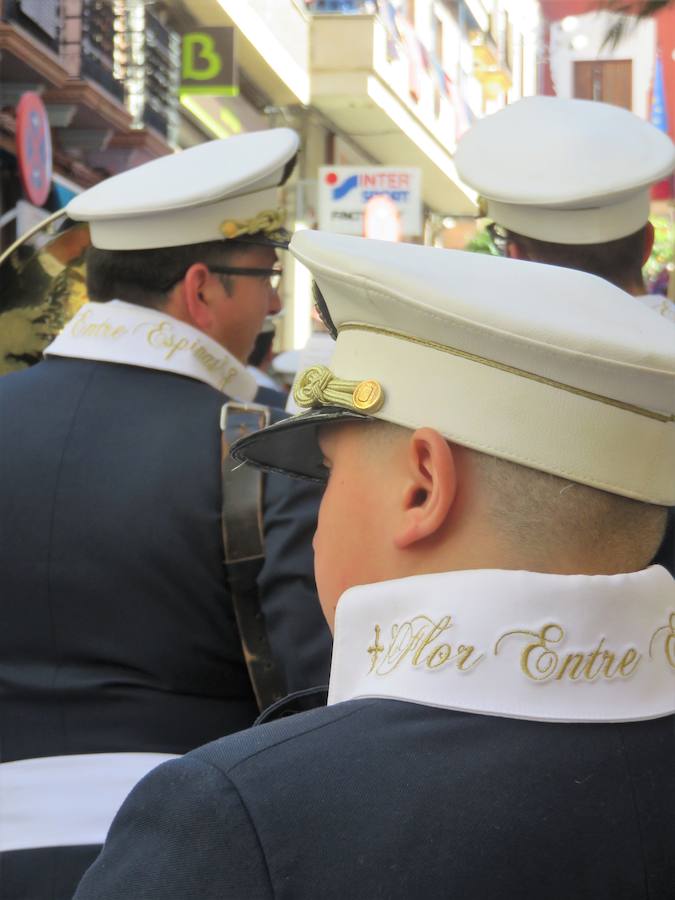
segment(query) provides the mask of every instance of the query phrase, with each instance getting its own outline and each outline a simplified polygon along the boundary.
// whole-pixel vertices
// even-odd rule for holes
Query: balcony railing
[[[124,89],[122,83],[116,80],[112,74],[112,68],[105,65],[101,58],[95,51],[89,43],[84,39],[82,44],[81,75],[92,80],[118,100],[122,102],[124,98]]]
[[[142,117],[144,123],[151,126],[171,140],[175,138],[178,126],[178,92],[180,73],[180,42],[177,34],[163,25],[148,9],[146,13],[145,46],[145,105]]]
[[[308,10],[313,13],[333,13],[363,13],[372,14],[376,12],[377,6],[375,0],[305,0],[305,4]]]
[[[4,5],[0,4],[2,8],[2,18],[7,21],[15,23],[23,28],[39,41],[48,47],[55,53],[59,53],[59,41],[61,14],[61,7],[60,0],[5,0]]]
[[[81,64],[81,75],[89,78],[101,86],[120,101],[124,101],[124,87],[114,74],[113,52],[114,16],[112,9],[109,5],[92,0],[84,0],[82,7]]]

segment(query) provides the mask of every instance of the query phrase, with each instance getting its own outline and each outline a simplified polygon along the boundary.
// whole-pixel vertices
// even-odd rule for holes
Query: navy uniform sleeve
[[[207,763],[191,756],[161,765],[142,780],[130,794],[114,820],[101,854],[85,874],[73,900],[185,900],[192,897],[202,900],[272,900],[273,894],[266,862],[254,828],[238,793],[226,775]]]
[[[313,571],[313,553],[311,544],[315,529],[322,488],[313,483],[274,473],[265,477],[265,530],[266,560],[259,576],[260,597],[273,654],[283,665],[287,689],[291,692],[328,683],[332,640],[318,601]]]

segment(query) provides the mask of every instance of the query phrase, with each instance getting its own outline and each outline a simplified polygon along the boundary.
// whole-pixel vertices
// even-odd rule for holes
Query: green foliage
[[[648,278],[653,279],[665,268],[671,268],[675,263],[675,224],[666,216],[652,216],[651,221],[655,230],[655,238],[652,252],[644,268],[644,273]]]
[[[483,228],[475,234],[473,238],[465,245],[465,250],[472,252],[483,253],[496,256],[501,255],[495,246],[487,229]]]

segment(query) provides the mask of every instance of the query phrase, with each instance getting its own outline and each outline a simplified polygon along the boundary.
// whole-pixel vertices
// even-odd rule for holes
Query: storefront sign
[[[239,92],[234,43],[234,28],[228,27],[202,28],[196,31],[183,34],[180,94],[196,94],[237,96]]]
[[[421,199],[421,174],[419,169],[406,167],[364,166],[320,167],[319,174],[319,229],[328,231],[361,236],[365,234],[364,215],[368,202],[374,197],[385,196],[394,204],[400,217],[401,234],[406,237],[419,236],[422,232]]]
[[[37,93],[27,92],[21,96],[16,109],[16,149],[19,174],[22,186],[28,200],[36,206],[44,206],[50,191],[52,175],[52,149],[50,128],[46,108]]]

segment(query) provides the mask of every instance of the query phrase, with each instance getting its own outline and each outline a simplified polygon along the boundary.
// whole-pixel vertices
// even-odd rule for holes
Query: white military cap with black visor
[[[479,194],[483,214],[510,231],[547,242],[578,245],[609,242],[633,234],[646,225],[650,211],[650,186],[671,174],[675,165],[675,148],[669,136],[628,110],[601,102],[538,96],[525,98],[475,122],[459,141],[454,159],[459,177]]]
[[[231,450],[237,460],[319,481],[327,476],[317,441],[318,428],[336,423],[386,421],[412,429],[430,425],[454,443],[619,495],[669,507],[675,503],[675,328],[608,282],[579,271],[492,256],[307,231],[295,233],[289,249],[312,272],[324,318],[337,339],[330,366],[312,367],[299,375],[294,398],[309,410],[238,441]]]
[[[291,235],[284,227],[284,210],[279,207],[278,187],[286,181],[292,171],[298,151],[299,139],[295,132],[285,127],[209,141],[181,152],[162,157],[107,179],[71,200],[65,211],[72,220],[89,222],[92,246],[106,250],[145,250],[224,240],[286,248]]]

